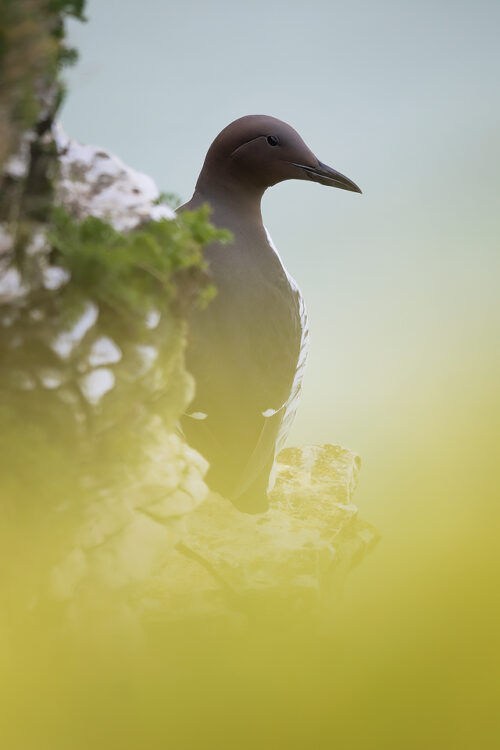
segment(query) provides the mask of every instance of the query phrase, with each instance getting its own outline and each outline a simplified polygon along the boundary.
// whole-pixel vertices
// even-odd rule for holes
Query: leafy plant
[[[185,307],[184,295],[188,295],[188,302],[204,306],[214,295],[215,291],[203,253],[204,246],[213,241],[225,243],[232,239],[229,231],[215,228],[210,222],[210,210],[207,205],[195,211],[185,211],[172,220],[151,221],[130,233],[121,233],[101,219],[92,216],[79,223],[64,209],[58,208],[53,210],[49,239],[53,248],[53,259],[71,273],[71,296],[95,299],[101,306],[114,309],[123,314],[143,314],[153,308],[161,310],[170,307]]]

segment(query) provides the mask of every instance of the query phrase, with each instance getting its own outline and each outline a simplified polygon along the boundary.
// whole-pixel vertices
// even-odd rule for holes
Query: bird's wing
[[[275,459],[284,446],[295,417],[300,399],[303,378],[306,364],[309,346],[309,329],[306,305],[300,289],[295,280],[286,269],[266,227],[265,229],[268,241],[270,246],[276,254],[282,265],[292,289],[296,292],[298,297],[301,337],[296,369],[289,397],[279,410],[282,414],[281,422],[276,442],[274,455]],[[268,489],[272,489],[274,482],[274,472],[272,472]],[[271,410],[267,413],[263,413],[265,417],[273,415]]]
[[[252,286],[251,277],[244,275],[239,285],[234,285],[234,279],[242,270],[242,260],[230,267],[230,256],[218,266],[215,251],[211,258],[212,268],[216,267],[219,294],[211,304],[208,314],[196,314],[190,329],[193,345],[187,352],[187,366],[197,380],[197,392],[189,410],[190,419],[184,419],[184,428],[191,443],[209,459],[213,478],[221,472],[216,484],[229,487],[234,477],[231,494],[250,488],[256,482],[260,485],[277,452],[282,446],[293,421],[299,397],[307,350],[308,332],[304,302],[296,283],[286,271],[268,233],[268,242],[275,259],[270,265],[270,275],[259,275]],[[238,316],[238,325],[234,324],[229,312]]]
[[[303,379],[307,358],[309,343],[309,332],[307,314],[303,298],[299,291],[300,315],[302,327],[302,334],[296,370],[289,397],[279,409],[269,409],[262,413],[265,419],[259,438],[243,472],[237,497],[244,493],[259,476],[268,463],[271,454],[273,454],[273,463],[267,487],[268,492],[272,489],[275,479],[275,462],[278,455],[284,446],[294,420],[300,399]]]

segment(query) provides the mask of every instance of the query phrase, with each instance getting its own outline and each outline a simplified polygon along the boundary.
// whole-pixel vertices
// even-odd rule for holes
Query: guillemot
[[[229,229],[235,239],[229,244],[212,243],[205,248],[205,254],[218,294],[205,310],[195,310],[190,317],[186,363],[196,382],[196,394],[181,425],[188,442],[210,461],[207,482],[211,488],[230,500],[238,509],[248,513],[263,513],[268,507],[267,494],[273,483],[273,465],[292,424],[300,394],[307,352],[308,332],[305,304],[297,284],[287,272],[262,221],[261,200],[266,188],[288,179],[301,179],[360,193],[359,187],[348,178],[319,161],[292,127],[276,118],[262,115],[250,115],[235,120],[216,137],[208,151],[191,200],[178,210],[195,209],[207,202],[212,208],[211,220],[216,226]]]

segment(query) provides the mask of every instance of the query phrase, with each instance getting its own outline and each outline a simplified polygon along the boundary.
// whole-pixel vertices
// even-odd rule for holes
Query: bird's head
[[[284,180],[293,179],[311,180],[320,184],[360,193],[359,187],[350,179],[318,160],[299,135],[291,126],[276,118],[262,115],[249,115],[238,119],[229,124],[216,138],[209,149],[200,178],[207,177],[230,184],[237,184],[262,191]]]

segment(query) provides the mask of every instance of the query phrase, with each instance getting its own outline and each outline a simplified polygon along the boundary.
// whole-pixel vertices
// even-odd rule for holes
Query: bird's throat
[[[202,173],[197,183],[193,197],[190,203],[193,207],[207,202],[213,209],[212,220],[216,226],[232,229],[234,221],[262,225],[261,201],[264,192],[263,188],[222,179],[212,176],[208,179]]]

